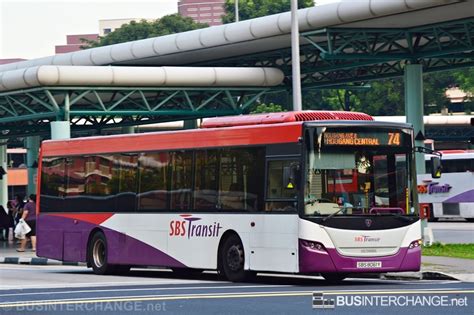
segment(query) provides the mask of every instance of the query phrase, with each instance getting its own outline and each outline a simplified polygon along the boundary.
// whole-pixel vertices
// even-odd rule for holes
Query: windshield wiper
[[[377,216],[382,216],[387,215],[395,217],[403,220],[408,222],[412,222],[412,219],[409,217],[404,216],[403,214],[395,213],[386,213],[384,214],[378,213],[373,214]],[[342,208],[335,212],[322,219],[323,222],[325,222],[341,212],[350,208],[352,207],[342,207]]]
[[[341,208],[337,211],[329,215],[322,220],[324,222],[328,220],[338,214],[345,210],[349,209],[349,207],[343,207]]]
[[[382,214],[380,213],[376,213],[376,215],[381,216],[388,215],[398,218],[402,219],[402,220],[411,222],[413,220],[409,217],[407,217],[402,214],[398,213],[393,213],[389,212],[387,213]]]

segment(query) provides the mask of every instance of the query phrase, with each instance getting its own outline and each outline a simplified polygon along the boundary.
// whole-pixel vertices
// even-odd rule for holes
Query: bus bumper
[[[314,273],[318,272],[331,273],[378,273],[387,272],[410,271],[419,271],[421,264],[421,247],[410,248],[400,248],[396,254],[388,256],[374,257],[356,257],[344,256],[338,253],[336,249],[332,248],[327,249],[322,247],[318,249],[307,246],[308,242],[303,240],[299,240],[299,271],[302,273]]]

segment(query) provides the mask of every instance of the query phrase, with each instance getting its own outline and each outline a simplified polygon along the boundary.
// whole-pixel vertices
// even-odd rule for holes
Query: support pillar
[[[189,120],[184,120],[183,125],[183,129],[196,129],[197,127],[197,121],[196,119],[193,119]]]
[[[5,210],[7,209],[8,193],[8,174],[4,174],[2,179],[0,179],[0,204]],[[0,167],[1,165],[6,172],[7,170],[7,145],[2,143],[0,143]]]
[[[38,161],[40,141],[40,136],[33,136],[31,137],[27,137],[25,141],[25,147],[27,151],[26,162],[27,166],[28,178],[27,195],[36,194],[36,183],[37,177]]]
[[[71,137],[70,124],[69,119],[70,121],[70,97],[69,93],[65,93],[64,98],[64,108],[57,113],[57,121],[50,122],[51,130],[51,140],[70,139]]]
[[[69,121],[52,121],[54,122],[50,122],[51,130],[51,140],[67,139],[71,138],[70,126]]]
[[[122,134],[134,134],[135,132],[135,126],[126,126],[122,127],[122,131],[121,129]]]
[[[414,128],[414,133],[415,137],[421,132],[424,137],[425,134],[423,116],[423,108],[424,104],[423,99],[423,90],[422,65],[418,64],[406,64],[404,71],[405,97],[405,111],[407,119],[407,122],[412,124]],[[425,174],[425,162],[423,153],[416,153],[415,157],[416,159],[416,164],[417,174]],[[415,140],[415,146],[424,146],[424,140]]]
[[[405,97],[405,113],[407,118],[407,122],[413,125],[415,138],[420,132],[424,136],[423,105],[424,105],[423,98],[423,88],[422,65],[416,64],[406,64],[404,71]],[[416,170],[417,174],[425,174],[425,164],[424,153],[415,153],[416,165]],[[425,238],[424,232],[427,225],[427,218],[421,220],[421,234],[424,240]],[[415,140],[415,146],[424,146],[424,140]],[[418,200],[417,196],[414,196],[415,208],[419,208]]]

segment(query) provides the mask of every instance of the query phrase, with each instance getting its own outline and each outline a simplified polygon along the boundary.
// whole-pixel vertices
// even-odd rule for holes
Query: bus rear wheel
[[[93,236],[88,247],[88,261],[93,270],[95,274],[101,275],[112,274],[119,270],[114,266],[109,264],[107,260],[108,255],[108,251],[107,242],[105,235],[101,232],[96,232]]]
[[[233,234],[226,239],[222,245],[220,252],[220,271],[229,281],[238,282],[244,281],[250,278],[256,274],[253,272],[244,270],[245,255],[242,243],[240,239],[237,235]]]

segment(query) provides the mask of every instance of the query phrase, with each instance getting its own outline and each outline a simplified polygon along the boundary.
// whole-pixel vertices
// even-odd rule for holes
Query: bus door
[[[296,178],[289,180],[292,182],[284,183],[283,178],[284,168],[293,167],[298,163],[298,159],[271,159],[267,161],[265,204],[264,214],[256,216],[250,237],[250,268],[254,270],[267,270],[285,272],[297,272],[298,268],[297,252],[298,234],[297,195]]]

